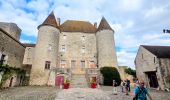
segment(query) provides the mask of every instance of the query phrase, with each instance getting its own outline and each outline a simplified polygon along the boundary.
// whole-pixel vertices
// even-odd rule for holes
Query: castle
[[[36,44],[21,44],[17,39],[18,37],[15,40],[23,46],[25,51],[24,56],[20,58],[23,59],[20,66],[27,70],[26,75],[28,78],[30,85],[49,85],[56,86],[56,76],[63,74],[67,74],[68,76],[73,75],[89,75],[88,78],[94,75],[98,75],[98,73],[92,73],[95,72],[102,67],[107,66],[112,66],[118,68],[118,66],[115,48],[114,35],[114,30],[110,26],[104,17],[102,17],[101,21],[98,27],[96,23],[92,24],[86,21],[68,20],[61,24],[60,23],[60,19],[56,19],[53,12],[49,14],[49,15],[42,24],[38,26],[38,35]],[[17,33],[17,36],[21,35]]]

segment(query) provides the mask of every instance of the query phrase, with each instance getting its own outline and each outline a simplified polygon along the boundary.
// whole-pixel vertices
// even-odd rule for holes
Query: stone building
[[[94,25],[87,21],[68,20],[61,24],[60,23],[60,19],[56,19],[53,13],[53,11],[45,20],[42,24],[38,26],[38,36],[37,40],[36,45],[28,46],[26,47],[26,51],[24,57],[24,62],[23,60],[24,65],[29,66],[31,69],[30,80],[30,85],[55,85],[57,80],[56,76],[62,74],[60,73],[65,73],[69,76],[81,75],[83,77],[87,77],[95,75],[98,75],[99,68],[106,66],[112,66],[117,68],[118,64],[117,63],[117,59],[115,50],[114,33],[113,29],[110,26],[107,22],[105,18],[103,17],[98,28],[96,22]]]
[[[140,80],[140,78],[145,80],[147,86],[150,87],[156,88],[159,87],[163,90],[167,88],[170,88],[170,46],[157,46],[141,45],[139,48],[138,52],[135,59],[135,63],[137,76]]]
[[[25,46],[19,41],[21,29],[15,24],[13,23],[8,23],[0,22],[0,64],[8,64],[9,66],[22,69],[23,59],[24,58]],[[4,87],[8,87],[21,85],[22,81],[22,76],[20,76],[16,74],[13,75],[13,76],[8,79],[4,85]],[[4,72],[1,69],[0,71],[0,81],[1,83],[1,79]]]
[[[38,35],[36,44],[23,44],[19,42],[20,34],[21,30],[17,26],[16,24],[12,23],[0,23],[0,47],[1,61],[6,64],[26,70],[25,81],[31,85],[49,85],[56,86],[60,84],[64,81],[65,76],[71,80],[71,84],[82,84],[87,85],[91,78],[92,77],[102,78],[99,73],[99,68],[106,66],[118,67],[115,48],[114,35],[114,31],[103,16],[102,20],[97,28],[97,23],[92,24],[88,21],[68,20],[61,24],[59,17],[56,21],[53,11],[45,20],[42,24],[38,26]],[[96,81],[101,81],[100,79]],[[79,83],[81,79],[81,83]]]

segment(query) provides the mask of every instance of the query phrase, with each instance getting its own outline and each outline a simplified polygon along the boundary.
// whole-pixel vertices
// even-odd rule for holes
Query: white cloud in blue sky
[[[134,59],[136,55],[139,45],[145,44],[146,45],[170,45],[170,34],[163,34],[162,30],[165,28],[170,29],[170,14],[169,10],[170,8],[170,4],[169,0],[0,0],[0,21],[7,22],[13,22],[17,24],[22,30],[21,42],[35,43],[37,35],[37,26],[41,24],[52,10],[54,10],[55,16],[58,18],[60,18],[62,23],[66,20],[70,19],[90,21],[92,23],[97,22],[99,25],[102,15],[106,18],[110,25],[115,31],[115,41],[117,49],[117,54],[119,65],[126,65],[134,68]]]

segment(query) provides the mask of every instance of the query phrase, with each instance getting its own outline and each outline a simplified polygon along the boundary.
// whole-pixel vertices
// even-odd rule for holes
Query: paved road
[[[25,87],[16,87],[1,91],[0,92],[0,100],[132,100],[133,95],[132,91],[128,96],[123,93],[122,94],[119,88],[118,91],[118,95],[113,95],[112,92],[112,87],[106,86],[102,86],[98,89],[94,89],[86,88],[83,89],[79,88],[65,90],[56,88],[54,87],[48,87],[32,86],[29,86]],[[150,90],[150,92],[153,98],[153,100],[170,100],[170,92],[157,91],[155,90]]]

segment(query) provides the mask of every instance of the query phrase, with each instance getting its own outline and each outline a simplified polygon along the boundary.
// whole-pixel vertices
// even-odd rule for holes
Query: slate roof
[[[96,28],[96,27],[89,22],[85,21],[70,20],[65,21],[62,25],[61,23],[60,30],[63,32],[80,32],[91,33],[95,33],[97,29]]]
[[[35,47],[35,44],[23,43],[23,45],[25,45],[27,47]]]
[[[58,25],[53,12],[50,13],[50,14],[41,25],[38,26],[38,28],[39,28],[44,25],[48,25],[58,28]]]
[[[101,21],[97,30],[98,31],[106,29],[110,30],[114,31],[113,30],[108,23],[104,17],[102,17]]]
[[[144,45],[140,45],[143,47],[159,58],[170,58],[170,46],[154,46]]]

